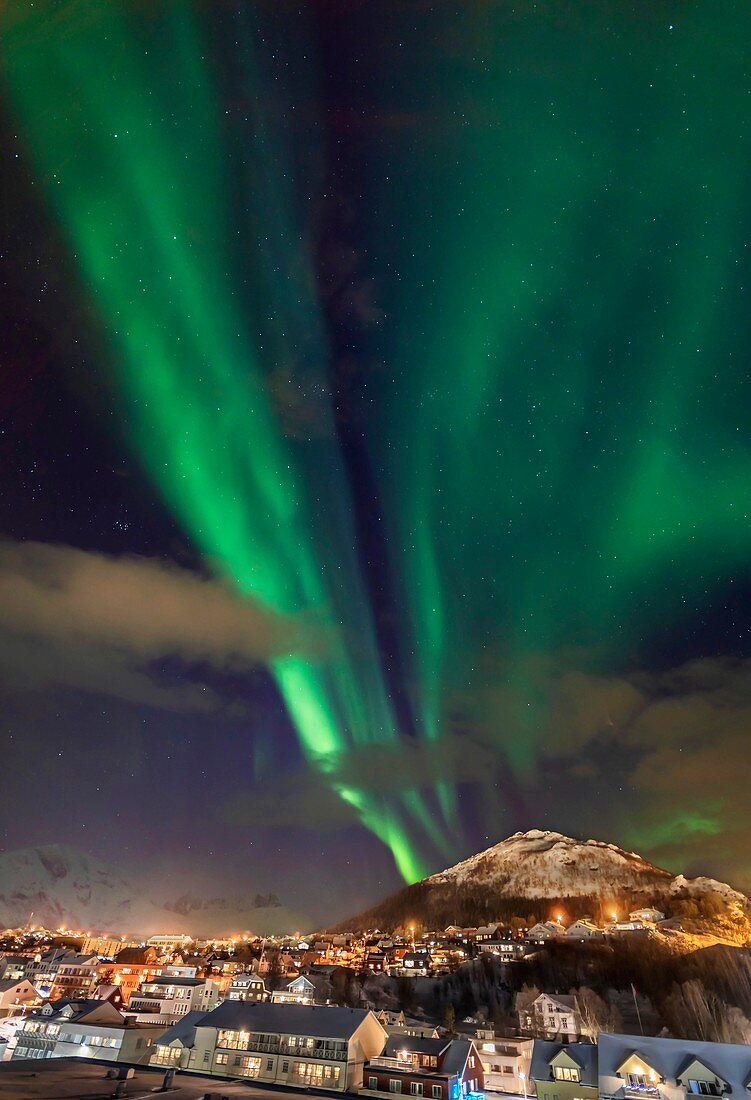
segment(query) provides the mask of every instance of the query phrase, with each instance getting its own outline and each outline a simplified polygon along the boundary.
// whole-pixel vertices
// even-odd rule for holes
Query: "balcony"
[[[393,1070],[410,1071],[415,1071],[419,1068],[413,1061],[381,1056],[377,1056],[370,1059],[367,1065],[373,1068],[381,1068]]]
[[[657,1098],[661,1095],[657,1082],[652,1082],[641,1084],[625,1082],[623,1090],[624,1097],[631,1098],[645,1098],[645,1100],[650,1100],[650,1098]]]

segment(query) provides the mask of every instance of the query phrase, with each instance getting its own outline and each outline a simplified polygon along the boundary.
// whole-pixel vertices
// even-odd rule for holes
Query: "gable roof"
[[[176,1023],[155,1040],[155,1045],[162,1046],[168,1046],[175,1045],[187,1048],[192,1048],[195,1042],[196,1028],[200,1021],[204,1019],[206,1014],[200,1011],[190,1011],[181,1020]]]
[[[614,1072],[617,1074],[621,1074],[623,1072],[626,1065],[632,1058],[636,1058],[643,1063],[645,1067],[654,1071],[657,1072],[657,1067],[637,1049],[633,1049],[622,1060],[619,1065],[615,1068]]]
[[[287,1034],[334,1039],[349,1039],[370,1014],[370,1010],[345,1008],[323,1005],[285,1004],[269,1002],[247,1002],[226,1000],[206,1015],[198,1026],[279,1034]]]
[[[608,1094],[617,1090],[618,1070],[634,1055],[638,1056],[662,1078],[668,1081],[686,1080],[692,1065],[700,1065],[706,1075],[718,1078],[725,1086],[726,1095],[736,1100],[748,1100],[749,1069],[751,1065],[751,1048],[744,1044],[717,1043],[704,1040],[698,1041],[647,1036],[636,1039],[632,1036],[604,1033],[598,1035],[598,1051],[601,1091]]]
[[[546,999],[552,1002],[556,1005],[568,1011],[576,1009],[576,997],[572,994],[559,995],[547,993],[541,993],[535,1003],[539,1000]]]
[[[594,1044],[582,1043],[563,1044],[553,1040],[534,1040],[531,1065],[529,1073],[530,1079],[534,1081],[550,1081],[552,1077],[551,1062],[564,1050],[580,1069],[581,1084],[598,1088],[597,1048]]]
[[[714,1069],[703,1060],[694,1055],[690,1055],[686,1060],[679,1070],[676,1075],[676,1079],[683,1085],[684,1079],[688,1079],[689,1072],[695,1065],[713,1076],[723,1084],[727,1089],[728,1083]]]
[[[450,1075],[456,1074],[461,1075],[464,1071],[470,1054],[474,1048],[474,1044],[471,1040],[453,1039],[450,1042],[442,1060],[440,1068],[442,1073]]]

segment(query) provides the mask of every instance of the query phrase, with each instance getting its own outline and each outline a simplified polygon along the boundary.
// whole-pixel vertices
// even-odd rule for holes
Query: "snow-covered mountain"
[[[534,912],[546,917],[546,903],[567,900],[566,911],[573,917],[602,905],[624,901],[644,904],[672,897],[697,897],[718,893],[728,904],[750,912],[749,899],[728,885],[709,878],[688,879],[653,865],[634,852],[628,852],[611,843],[594,840],[578,840],[553,831],[533,830],[517,833],[491,847],[392,896],[348,923],[351,927],[388,928],[415,920],[430,927],[443,927],[451,923],[474,924],[510,916],[512,912],[525,917]]]
[[[652,889],[668,889],[673,877],[670,873],[651,864],[635,853],[622,850],[614,844],[593,840],[580,841],[552,831],[532,830],[526,833],[518,832],[497,844],[425,880],[429,883],[446,883],[489,886],[509,896],[533,898],[598,895],[613,884],[619,889],[640,892]]]
[[[88,931],[147,934],[162,932],[186,932],[199,936],[218,936],[247,931],[262,935],[298,931],[312,926],[308,918],[281,905],[275,897],[204,897],[184,895],[176,899],[155,899],[129,880],[119,868],[104,863],[74,848],[53,844],[0,853],[0,926],[15,927],[30,922],[52,928],[64,927]]]

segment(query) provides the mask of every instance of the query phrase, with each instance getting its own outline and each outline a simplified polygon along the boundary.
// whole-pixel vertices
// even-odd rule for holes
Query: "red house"
[[[395,1035],[390,1037],[381,1056],[370,1059],[364,1066],[362,1093],[366,1096],[383,1097],[393,1100],[395,1096],[425,1097],[429,1100],[457,1100],[484,1091],[484,1077],[480,1057],[472,1041],[467,1039],[421,1038],[404,1035]]]

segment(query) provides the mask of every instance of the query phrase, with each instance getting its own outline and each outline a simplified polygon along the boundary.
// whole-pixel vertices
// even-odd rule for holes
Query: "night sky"
[[[161,891],[268,892],[319,920],[341,917],[518,829],[540,827],[617,842],[673,869],[751,885],[748,739],[751,735],[751,200],[751,7],[739,1],[343,0],[190,3],[186,0],[53,0],[0,8],[0,561],[1,835],[4,849],[57,841],[84,850]]]

